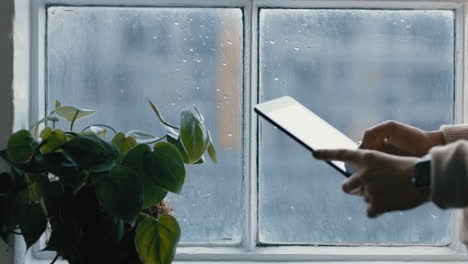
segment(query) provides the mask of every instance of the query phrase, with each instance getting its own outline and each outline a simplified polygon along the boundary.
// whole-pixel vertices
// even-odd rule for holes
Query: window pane
[[[48,110],[52,110],[54,99],[59,99],[65,104],[98,110],[96,115],[78,122],[76,130],[80,130],[86,125],[98,123],[108,124],[119,130],[139,129],[159,135],[165,134],[158,121],[146,102],[147,96],[157,105],[167,120],[178,125],[180,111],[195,104],[205,116],[207,124],[212,133],[219,156],[218,164],[208,162],[201,166],[193,166],[188,169],[186,183],[181,195],[170,195],[169,198],[182,227],[182,242],[239,242],[241,235],[242,129],[242,98],[243,70],[242,61],[243,33],[242,10],[235,8],[224,9],[206,8],[135,8],[113,7],[49,7],[48,12],[47,50],[48,92]]]
[[[359,140],[365,129],[382,121],[393,119],[428,130],[438,129],[441,124],[452,123],[454,114],[454,15],[452,11],[346,10],[311,10],[263,9],[260,14],[260,102],[286,95],[293,96],[353,139]],[[331,167],[322,162],[315,161],[309,152],[269,124],[261,121],[261,129],[259,186],[260,190],[259,216],[260,240],[264,243],[447,243],[449,239],[449,225],[450,213],[441,211],[429,204],[412,211],[391,213],[375,219],[369,219],[365,216],[366,206],[361,198],[348,196],[342,193],[341,184],[345,179]]]

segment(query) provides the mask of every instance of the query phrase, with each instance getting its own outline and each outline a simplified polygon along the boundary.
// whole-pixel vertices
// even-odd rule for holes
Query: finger
[[[364,201],[367,203],[371,203],[372,201],[371,195],[370,194],[367,189],[368,188],[363,188],[363,192],[362,190]]]
[[[375,218],[382,214],[384,212],[378,208],[375,204],[375,203],[370,202],[367,208],[367,216],[370,218]]]
[[[360,188],[356,188],[356,189],[350,191],[348,194],[353,195],[359,196],[363,196],[364,187],[361,186]]]
[[[364,182],[362,177],[363,173],[362,171],[351,176],[342,186],[343,191],[347,193],[352,194],[358,193],[362,194],[362,193],[364,186]]]
[[[330,160],[341,161],[351,163],[356,165],[361,163],[361,156],[362,154],[360,150],[337,149],[323,149],[321,150],[317,150],[313,152],[313,155],[316,159],[330,161]]]

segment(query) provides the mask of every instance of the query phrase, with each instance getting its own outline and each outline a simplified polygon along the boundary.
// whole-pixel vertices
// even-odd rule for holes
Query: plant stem
[[[57,253],[55,257],[51,263],[49,264],[54,264],[58,259],[59,258],[59,254]]]
[[[139,215],[146,218],[146,217],[150,217],[151,216],[145,213],[141,212],[140,211]]]
[[[178,130],[180,130],[180,128],[169,123],[163,118],[160,112],[157,108],[151,101],[148,97],[147,100],[148,102],[160,121],[160,122],[169,127]]]
[[[161,141],[166,138],[166,135],[154,141],[152,141],[145,144],[151,144],[156,143],[160,141]]]
[[[38,198],[39,199],[38,201],[41,208],[45,216],[48,218],[48,212],[43,198],[38,196],[39,195],[35,192],[34,188],[31,188],[31,181],[28,175],[26,174],[25,173],[25,177],[27,184],[28,189],[33,196]]]
[[[70,125],[70,131],[74,131],[73,130],[74,123],[80,111],[81,110],[77,110],[74,116]]]
[[[73,192],[73,196],[77,196],[76,195],[82,188],[86,186],[88,178],[89,178],[89,173],[86,173],[86,175],[82,182],[80,184]]]

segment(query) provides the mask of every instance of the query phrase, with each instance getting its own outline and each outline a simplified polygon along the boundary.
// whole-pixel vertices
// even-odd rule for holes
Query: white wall
[[[0,11],[0,148],[4,149],[8,137],[11,133],[13,125],[13,93],[12,89],[13,75],[13,44],[12,25],[14,10],[14,0],[2,0]],[[8,248],[1,240],[0,245],[0,264],[8,264],[13,263],[13,250]]]

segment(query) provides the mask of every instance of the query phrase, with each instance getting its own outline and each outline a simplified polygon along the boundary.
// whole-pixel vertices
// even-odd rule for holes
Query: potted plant
[[[0,151],[0,157],[9,163],[11,172],[0,174],[0,235],[7,243],[10,233],[23,235],[28,250],[48,229],[49,235],[44,250],[55,251],[56,257],[52,263],[60,257],[72,264],[115,263],[146,263],[172,263],[181,231],[176,219],[168,214],[170,210],[163,200],[168,192],[180,193],[186,175],[185,166],[204,163],[204,154],[207,152],[212,161],[216,163],[216,154],[209,132],[204,124],[204,119],[198,110],[181,112],[180,128],[166,122],[152,102],[147,100],[167,133],[159,138],[143,131],[133,130],[126,133],[118,132],[106,125],[89,126],[79,133],[73,130],[75,122],[95,112],[61,104],[56,100],[55,110],[32,126],[31,131],[23,130],[17,132],[9,138],[7,149]],[[55,127],[59,117],[71,123],[68,132]],[[104,139],[111,130],[114,134],[111,142]],[[44,122],[45,126],[39,133],[39,128]]]

